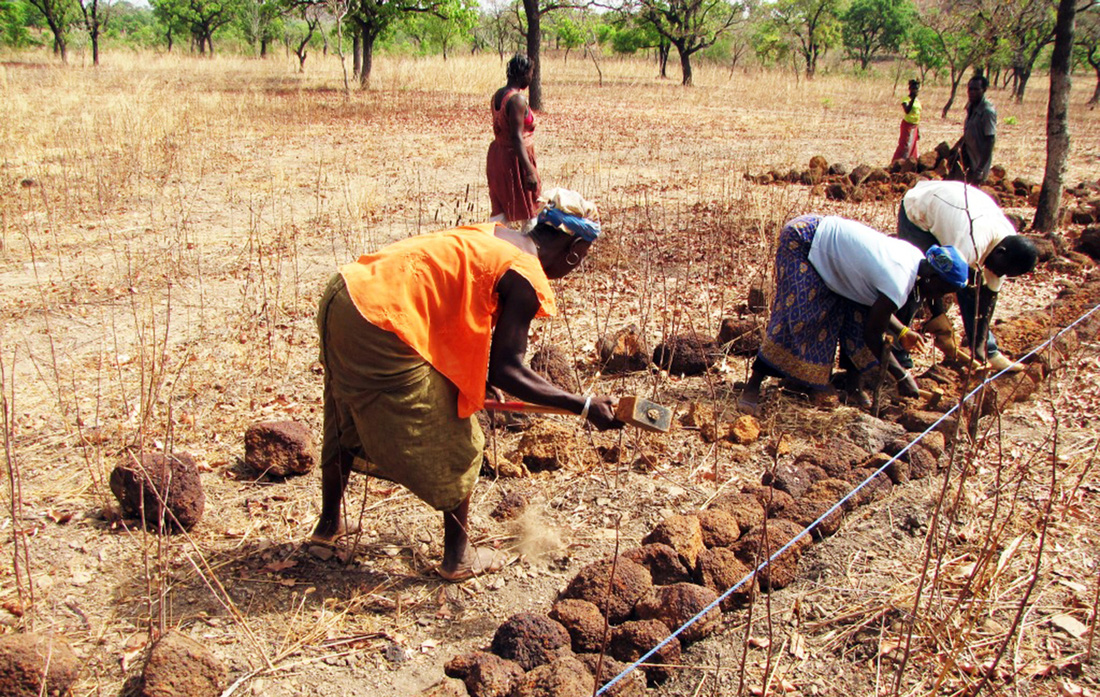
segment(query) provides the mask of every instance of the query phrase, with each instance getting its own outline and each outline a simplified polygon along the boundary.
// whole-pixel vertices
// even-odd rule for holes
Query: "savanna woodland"
[[[1090,0],[514,0],[149,0],[0,0],[0,555],[0,693],[7,695],[954,695],[1100,695],[1100,467],[1100,110],[1100,7]],[[597,206],[602,232],[575,273],[551,282],[558,314],[531,322],[524,354],[534,370],[569,394],[644,398],[671,411],[669,430],[596,430],[575,415],[477,412],[485,440],[463,531],[504,566],[453,584],[440,577],[445,532],[438,512],[398,483],[352,471],[342,498],[347,534],[326,545],[311,537],[322,511],[320,456],[327,379],[314,315],[336,269],[397,241],[490,218],[485,155],[494,134],[491,100],[514,53],[530,58],[524,84],[541,189],[570,188]],[[969,196],[987,198],[1035,252],[1034,269],[1004,281],[991,323],[1006,370],[941,346],[967,333],[952,294],[935,336],[925,307],[909,326],[926,341],[912,352],[914,393],[877,366],[862,374],[864,389],[807,391],[796,379],[766,380],[751,415],[738,410],[758,352],[791,304],[775,290],[786,278],[778,239],[786,221],[804,214],[844,217],[893,236],[909,193],[952,176],[967,134],[994,138],[968,110],[996,124],[991,166]],[[970,94],[985,85],[992,116]]]

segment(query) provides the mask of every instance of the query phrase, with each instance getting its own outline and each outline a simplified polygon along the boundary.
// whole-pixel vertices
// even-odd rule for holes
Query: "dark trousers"
[[[903,202],[899,207],[897,233],[898,237],[914,245],[925,252],[933,245],[939,244],[938,240],[929,232],[917,226],[907,217]],[[971,344],[973,335],[979,295],[978,287],[973,283],[956,293],[956,297],[962,317],[967,344]],[[916,303],[910,301],[896,313],[897,318],[906,325],[910,323],[918,308]],[[995,338],[990,330],[986,338],[986,355],[991,356],[999,352]],[[908,353],[895,348],[895,354],[905,367],[911,366],[912,362]],[[903,362],[903,356],[908,363]]]

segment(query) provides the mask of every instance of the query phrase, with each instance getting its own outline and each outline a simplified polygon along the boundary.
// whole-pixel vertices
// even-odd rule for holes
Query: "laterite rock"
[[[498,521],[504,521],[514,519],[521,515],[526,508],[528,502],[525,496],[521,493],[517,491],[509,491],[504,494],[499,502],[490,514],[490,517]]]
[[[144,513],[144,522],[151,527],[158,527],[162,519],[166,530],[191,528],[201,520],[205,504],[205,496],[194,459],[187,453],[180,452],[169,455],[154,453],[146,453],[136,462],[129,458],[114,469],[110,476],[110,487],[119,503],[124,516],[131,517],[141,517]]]
[[[718,496],[710,505],[711,509],[724,511],[735,517],[743,534],[763,521],[765,517],[764,508],[754,496],[742,493],[729,493]]]
[[[550,613],[550,617],[560,623],[567,631],[571,639],[572,650],[577,653],[598,652],[602,651],[602,644],[605,625],[605,620],[598,607],[594,604],[585,600],[573,599],[562,599],[555,603]]]
[[[910,477],[913,479],[922,479],[936,472],[938,468],[937,459],[929,449],[925,448],[922,444],[918,443],[913,446],[907,453],[909,460]]]
[[[616,374],[644,370],[649,366],[650,353],[644,337],[636,325],[631,324],[612,335],[602,337],[597,343],[597,351],[602,372],[609,374]]]
[[[480,651],[474,651],[453,658],[445,664],[444,671],[447,676],[462,680],[470,697],[508,697],[524,675],[524,670],[515,662],[491,653]]]
[[[653,583],[659,585],[666,585],[691,580],[690,572],[684,565],[675,549],[666,544],[658,543],[651,543],[624,552],[623,556],[645,567],[650,573]],[[702,522],[702,514],[699,521]]]
[[[763,326],[759,320],[751,317],[745,318],[726,318],[722,320],[716,340],[717,345],[732,355],[743,356],[752,356],[756,354],[761,346],[763,335]]]
[[[694,569],[699,554],[703,551],[704,547],[702,528],[699,518],[693,515],[674,515],[662,521],[642,540],[643,544],[649,544],[658,543],[667,545],[676,551],[686,568]]]
[[[225,687],[227,672],[225,666],[201,643],[173,629],[166,633],[153,645],[142,674],[142,697],[218,697]]]
[[[791,509],[794,505],[794,498],[786,492],[767,486],[745,485],[742,489],[742,493],[749,494],[755,497],[759,503],[764,509],[768,517],[783,517],[784,512]]]
[[[584,664],[594,678],[594,685],[602,686],[620,674],[629,666],[609,656],[592,653],[576,655],[577,660]],[[628,674],[604,693],[610,697],[644,697],[646,693],[646,686],[645,673],[640,668]]]
[[[259,475],[269,475],[281,478],[308,473],[316,464],[317,456],[310,431],[304,424],[291,420],[254,423],[247,428],[244,439],[245,449],[245,465]]]
[[[785,492],[797,499],[816,481],[828,477],[827,473],[821,468],[806,461],[790,462],[783,460],[774,469],[765,471],[760,479],[762,484]]]
[[[883,472],[874,474],[875,470],[856,468],[851,471],[848,481],[856,485],[874,475],[857,495],[861,505],[883,498],[893,490],[893,484],[889,477]]]
[[[704,373],[722,356],[716,344],[711,341],[688,335],[669,336],[655,348],[653,355],[653,363],[673,375],[699,375]]]
[[[731,549],[717,547],[705,551],[700,557],[696,576],[700,584],[720,595],[740,581],[751,571],[750,567],[744,564]],[[729,611],[742,606],[747,603],[752,590],[750,581],[725,598],[720,606],[723,611]]]
[[[564,350],[552,343],[541,348],[533,354],[530,363],[531,368],[556,386],[569,392],[580,392],[580,386],[576,373]]]
[[[510,697],[591,697],[593,690],[593,679],[586,666],[574,657],[569,656],[556,659],[550,663],[539,666],[527,673],[519,682]]]
[[[727,547],[735,543],[741,536],[741,528],[735,516],[724,510],[712,508],[698,512],[698,517],[702,529],[704,546],[708,548],[719,547]]]
[[[730,438],[736,443],[742,445],[748,445],[754,443],[759,439],[761,432],[761,427],[756,418],[750,415],[743,415],[736,419],[730,427]]]
[[[880,451],[887,442],[904,436],[905,430],[897,424],[876,418],[868,414],[860,412],[854,416],[845,428],[844,438],[864,451],[871,453]]]
[[[743,537],[733,549],[738,558],[748,566],[754,568],[767,559],[801,531],[803,527],[792,521],[780,519],[769,519],[766,523],[766,546],[763,527],[752,530]],[[806,535],[771,562],[758,576],[760,588],[766,591],[785,587],[797,578],[798,561],[804,548],[812,543],[812,536]]]
[[[59,636],[37,633],[20,633],[0,636],[0,694],[12,697],[30,697],[67,695],[79,672],[80,662],[64,639]]]
[[[678,628],[718,598],[714,590],[694,583],[679,583],[674,585],[656,587],[651,594],[641,601],[636,608],[636,615],[641,620],[658,620],[672,628]],[[679,636],[684,644],[701,640],[715,631],[721,619],[721,612],[716,606],[683,631]]]
[[[544,616],[527,612],[522,612],[514,615],[498,627],[492,641],[492,652],[498,656],[513,661],[525,670],[529,670],[569,653],[571,638],[564,626]]]
[[[793,522],[803,527],[808,527],[848,493],[852,485],[840,480],[828,479],[816,483],[798,500],[795,510],[791,512]],[[843,506],[830,514],[810,532],[815,538],[820,539],[835,534],[842,523],[845,509]]]
[[[647,594],[652,586],[652,579],[648,569],[621,555],[614,564],[614,577],[610,585],[613,560],[609,558],[595,562],[581,569],[562,594],[562,598],[573,598],[589,601],[606,613],[610,623],[619,623],[630,617],[637,602]]]
[[[520,462],[531,472],[551,471],[562,469],[579,469],[593,462],[595,456],[589,448],[579,446],[575,430],[570,426],[547,420],[538,422],[525,432],[516,448],[507,457],[512,462]]]
[[[614,628],[608,652],[617,660],[629,663],[633,663],[671,634],[670,628],[662,622],[657,620],[628,621]],[[678,664],[681,659],[681,645],[678,638],[674,638],[646,661],[657,665],[644,667],[648,683],[656,684],[665,681],[670,675],[670,669],[662,667],[658,664]]]

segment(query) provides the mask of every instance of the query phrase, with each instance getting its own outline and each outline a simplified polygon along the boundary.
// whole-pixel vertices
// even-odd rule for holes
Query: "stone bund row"
[[[585,566],[573,578],[546,613],[520,612],[499,625],[488,648],[456,656],[445,664],[446,678],[421,694],[429,695],[470,695],[474,697],[589,697],[692,619],[697,618],[638,667],[602,693],[610,695],[639,695],[668,679],[680,662],[683,649],[720,629],[722,613],[745,607],[757,588],[765,592],[782,588],[797,580],[800,557],[809,546],[837,532],[847,512],[889,495],[894,487],[932,475],[945,465],[946,435],[955,431],[954,418],[940,419],[942,413],[906,412],[905,425],[858,414],[823,443],[765,471],[759,484],[717,497],[704,511],[667,518],[642,539],[642,545]],[[1100,312],[1096,312],[1100,283],[1088,282],[1064,291],[1051,307],[999,325],[1022,342],[1024,334],[1036,346],[1051,340],[1026,372],[1001,376],[1005,380],[987,385],[982,414],[1028,399],[1042,380],[1064,365],[1082,341],[1095,340],[1100,332]],[[782,547],[791,546],[709,611],[699,615]],[[1049,320],[1073,313],[1079,322],[1072,331],[1050,330]],[[688,413],[686,420],[703,418],[703,414]],[[816,522],[810,534],[794,539]],[[856,488],[856,493],[832,510]]]

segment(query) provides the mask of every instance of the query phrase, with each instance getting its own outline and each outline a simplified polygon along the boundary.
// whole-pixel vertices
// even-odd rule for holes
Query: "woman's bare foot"
[[[357,523],[346,524],[342,519],[334,528],[330,525],[325,525],[324,521],[319,521],[309,539],[310,544],[333,547],[338,541],[338,540],[349,535],[356,535],[359,531],[359,527]]]
[[[475,577],[500,571],[505,566],[505,557],[500,551],[485,547],[478,547],[468,546],[462,559],[452,570],[440,565],[437,570],[440,576],[450,582],[459,582]]]

